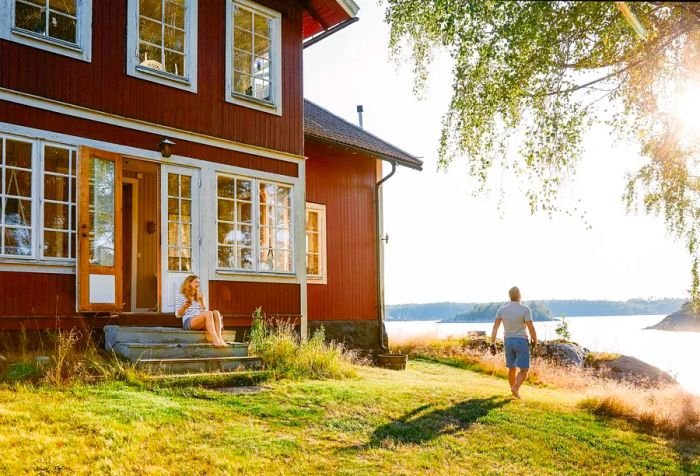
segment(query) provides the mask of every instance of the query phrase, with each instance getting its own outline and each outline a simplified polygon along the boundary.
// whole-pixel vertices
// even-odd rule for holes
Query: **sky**
[[[372,1],[360,0],[359,22],[304,50],[304,97],[357,124],[356,105],[363,104],[365,129],[425,161],[422,173],[402,167],[384,185],[384,220],[390,243],[385,247],[385,298],[387,304],[451,301],[478,302],[507,300],[507,290],[514,285],[520,286],[524,299],[600,299],[621,300],[633,298],[685,297],[690,284],[690,260],[683,242],[669,236],[660,217],[626,213],[622,198],[627,174],[636,170],[642,162],[634,144],[619,143],[605,126],[596,126],[584,137],[583,154],[576,176],[562,194],[562,204],[575,204],[579,199],[591,229],[579,217],[530,215],[521,185],[513,177],[495,177],[492,194],[473,196],[473,182],[468,178],[465,161],[453,163],[447,171],[437,171],[438,143],[442,118],[451,97],[451,63],[445,55],[439,55],[431,68],[431,76],[422,100],[415,97],[410,63],[398,64],[388,53],[389,26],[383,21],[384,8]],[[501,206],[497,206],[502,190],[504,198]]]

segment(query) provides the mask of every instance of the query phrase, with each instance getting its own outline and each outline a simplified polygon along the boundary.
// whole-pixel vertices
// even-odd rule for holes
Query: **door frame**
[[[199,168],[169,163],[161,163],[160,170],[160,227],[161,231],[160,250],[161,276],[159,287],[161,312],[171,312],[167,299],[169,294],[167,288],[170,284],[169,279],[169,274],[181,273],[183,277],[191,274],[195,274],[200,277],[200,289],[206,298],[208,287],[208,278],[203,275],[204,265],[202,257],[202,218],[204,214],[200,209],[202,198],[201,188],[202,180],[202,170]],[[191,210],[191,272],[169,272],[168,266],[168,173],[173,173],[190,176],[192,181]]]
[[[78,228],[77,237],[76,289],[77,296],[76,303],[78,312],[120,311],[122,307],[122,216],[122,154],[104,151],[99,149],[82,146],[78,149],[77,186],[77,224]],[[91,265],[89,261],[90,250],[89,227],[89,161],[91,157],[114,162],[114,260],[112,266]],[[92,276],[114,276],[114,303],[90,303],[90,280]]]

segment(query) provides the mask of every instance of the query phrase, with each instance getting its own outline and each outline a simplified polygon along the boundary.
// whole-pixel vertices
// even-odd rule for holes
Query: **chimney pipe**
[[[358,114],[359,122],[359,127],[362,128],[363,128],[363,105],[357,105],[357,107],[356,109]]]

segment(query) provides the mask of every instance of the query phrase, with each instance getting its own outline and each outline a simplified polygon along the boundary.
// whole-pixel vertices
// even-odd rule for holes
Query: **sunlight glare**
[[[673,110],[673,114],[680,123],[681,127],[687,132],[696,134],[700,134],[700,85],[693,85],[693,87],[687,87],[678,95]]]

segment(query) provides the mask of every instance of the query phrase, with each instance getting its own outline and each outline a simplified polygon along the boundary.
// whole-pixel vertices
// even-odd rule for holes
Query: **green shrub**
[[[260,308],[254,312],[250,335],[250,349],[256,356],[260,358],[264,367],[276,378],[301,379],[308,378],[317,379],[354,377],[358,374],[355,365],[359,361],[356,354],[337,342],[326,342],[324,329],[320,328],[307,340],[301,339],[291,322],[282,320],[268,320]]]
[[[569,341],[571,338],[571,334],[569,330],[568,323],[563,314],[562,315],[559,323],[555,329],[555,333],[557,334],[558,338],[565,341]]]

